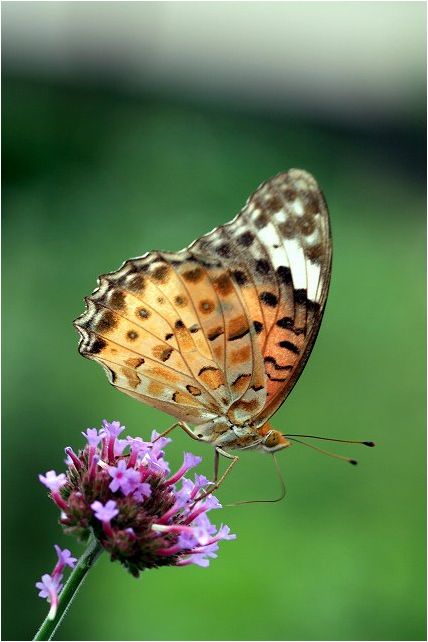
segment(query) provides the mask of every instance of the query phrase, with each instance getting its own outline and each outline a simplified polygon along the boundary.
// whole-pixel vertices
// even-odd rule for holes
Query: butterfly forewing
[[[290,392],[308,357],[321,320],[329,285],[331,266],[331,242],[327,207],[316,182],[308,173],[298,170],[291,170],[273,178],[260,186],[234,220],[198,240],[190,246],[191,251],[221,261],[239,287],[247,308],[249,325],[257,328],[258,345],[264,365],[265,402],[259,420],[264,421],[276,410]],[[235,419],[232,407],[229,411],[229,418]]]
[[[88,309],[75,323],[82,337],[79,348],[83,355],[100,362],[117,388],[178,418],[198,425],[218,416],[227,416],[233,424],[263,423],[287,397],[304,366],[316,336],[327,296],[331,264],[331,245],[327,207],[315,180],[306,171],[290,170],[261,185],[234,220],[212,231],[178,253],[153,252],[127,262],[117,271],[100,277],[99,286],[87,301]]]
[[[262,185],[248,201],[244,211],[247,217],[258,229],[258,234],[271,259],[272,268],[280,290],[278,301],[265,300],[266,305],[276,309],[274,321],[268,330],[268,337],[262,348],[266,371],[267,398],[265,407],[259,419],[261,423],[271,416],[289,394],[306,362],[318,331],[325,305],[331,275],[331,240],[328,211],[324,198],[314,178],[304,171],[291,170],[287,173],[281,174]]]

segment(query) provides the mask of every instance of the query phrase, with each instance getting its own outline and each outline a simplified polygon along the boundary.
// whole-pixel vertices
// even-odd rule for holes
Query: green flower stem
[[[87,548],[77,563],[60,594],[57,611],[54,619],[52,620],[47,617],[42,624],[33,640],[51,640],[57,628],[62,621],[71,603],[82,584],[88,572],[100,555],[103,549],[92,534],[88,541]]]

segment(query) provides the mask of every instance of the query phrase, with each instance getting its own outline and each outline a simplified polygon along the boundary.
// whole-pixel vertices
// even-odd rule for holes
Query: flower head
[[[211,523],[207,514],[210,510],[221,508],[221,504],[211,495],[198,499],[205,491],[210,482],[202,475],[195,475],[194,483],[184,475],[200,463],[201,458],[186,452],[182,466],[169,477],[169,466],[165,458],[164,449],[170,441],[154,432],[151,441],[146,442],[138,437],[118,438],[125,428],[117,421],[109,422],[105,420],[101,431],[90,427],[83,433],[87,443],[83,450],[76,453],[67,447],[69,456],[67,473],[57,475],[54,470],[40,476],[40,480],[50,489],[52,497],[61,510],[60,522],[67,534],[72,534],[84,541],[93,533],[99,544],[110,553],[112,560],[119,560],[135,577],[144,569],[167,565],[178,566],[193,564],[207,567],[211,558],[216,558],[219,540],[234,539],[228,527],[222,526],[219,530]],[[38,586],[43,595],[56,603],[65,566],[73,567],[76,562],[69,551],[57,548],[58,562],[51,576],[44,576]]]

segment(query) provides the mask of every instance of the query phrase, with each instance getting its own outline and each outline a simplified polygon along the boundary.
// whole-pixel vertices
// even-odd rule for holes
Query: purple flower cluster
[[[67,474],[57,474],[51,470],[38,478],[50,491],[50,496],[61,511],[60,522],[67,534],[72,534],[85,542],[92,532],[101,545],[111,556],[111,560],[119,560],[135,577],[144,569],[168,565],[181,566],[192,564],[207,567],[211,558],[217,557],[218,541],[235,539],[227,526],[215,527],[207,516],[208,511],[222,507],[212,494],[198,500],[210,482],[202,475],[195,474],[193,481],[185,475],[201,462],[200,457],[185,452],[183,464],[176,473],[171,474],[163,450],[170,440],[153,432],[150,443],[139,438],[120,438],[125,429],[118,421],[108,422],[104,420],[102,430],[90,428],[83,434],[88,444],[76,454],[70,447],[66,448]],[[45,597],[50,596],[50,583],[54,582],[58,593],[60,582],[52,575],[41,588]]]

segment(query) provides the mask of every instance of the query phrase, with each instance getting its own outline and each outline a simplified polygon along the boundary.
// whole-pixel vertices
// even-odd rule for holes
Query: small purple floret
[[[54,570],[54,574],[61,572],[64,567],[68,566],[72,569],[74,568],[77,562],[77,558],[74,558],[71,553],[70,550],[66,549],[62,550],[58,545],[54,545],[58,558],[58,563]]]
[[[120,422],[118,421],[114,421],[110,423],[107,420],[103,420],[103,426],[104,430],[108,432],[110,436],[115,438],[117,437],[125,430],[125,426],[121,426]]]
[[[165,447],[170,443],[173,441],[170,438],[166,437],[160,437],[158,432],[155,430],[153,430],[151,436],[151,441],[153,445],[153,449],[156,449],[161,450]]]
[[[43,574],[40,581],[36,583],[36,588],[39,589],[39,596],[42,598],[47,598],[50,603],[53,595],[58,593],[61,590],[62,586],[59,581],[61,581],[59,577],[55,578],[48,574]]]
[[[202,460],[202,458],[186,452],[184,455],[184,460],[182,465],[178,471],[166,481],[169,484],[174,484],[182,478],[186,473],[190,469],[198,465]]]
[[[144,482],[139,484],[132,495],[134,499],[138,501],[142,501],[147,498],[150,497],[152,491],[149,483],[144,483]]]
[[[61,472],[58,476],[54,470],[49,470],[45,476],[40,474],[39,477],[40,482],[43,484],[53,492],[57,491],[63,486],[67,483],[66,475]]]
[[[104,506],[100,501],[96,501],[91,504],[91,508],[94,512],[96,518],[102,522],[110,522],[117,514],[118,516],[119,511],[116,507],[117,505],[114,500],[108,500]]]
[[[127,468],[126,460],[119,460],[118,465],[116,466],[109,466],[109,473],[112,478],[109,488],[113,493],[120,489],[124,495],[129,495],[137,488],[141,480],[141,476],[139,472],[132,468]]]
[[[191,453],[185,453],[184,458],[184,462],[183,466],[188,470],[191,468],[195,467],[201,463],[202,461],[202,457],[194,455]]]
[[[103,428],[99,431],[95,428],[88,428],[86,432],[82,432],[82,435],[87,439],[89,446],[97,447],[105,435],[105,431]]]

